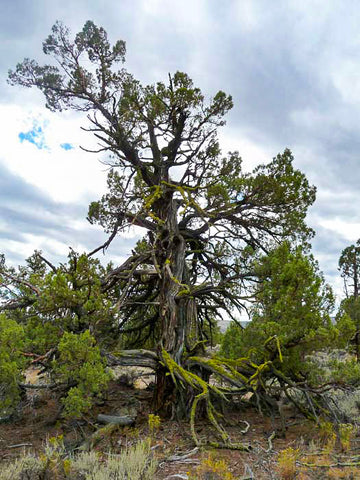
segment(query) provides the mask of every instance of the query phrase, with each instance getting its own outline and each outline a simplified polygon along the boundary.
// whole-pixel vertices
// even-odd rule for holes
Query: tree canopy
[[[313,232],[305,223],[306,212],[315,199],[315,187],[311,186],[303,173],[294,167],[292,153],[287,149],[267,164],[260,165],[250,172],[244,171],[239,152],[222,153],[216,131],[225,124],[224,117],[233,106],[232,97],[220,91],[208,100],[185,72],[170,73],[166,81],[144,86],[121,66],[125,59],[125,44],[121,39],[111,46],[104,29],[89,20],[72,41],[67,28],[57,21],[43,45],[43,51],[54,63],[42,66],[33,60],[26,59],[9,72],[9,82],[14,85],[39,88],[45,95],[47,107],[54,111],[69,109],[86,112],[89,123],[88,129],[99,141],[98,153],[108,153],[108,190],[100,200],[91,202],[87,220],[101,225],[109,236],[105,243],[87,254],[70,253],[69,263],[55,267],[38,252],[18,272],[3,265],[1,273],[2,310],[27,328],[29,337],[34,342],[31,347],[40,356],[52,350],[58,361],[65,361],[64,348],[77,334],[78,340],[100,348],[104,357],[113,361],[117,349],[137,348],[121,355],[120,363],[149,365],[156,368],[157,378],[154,405],[160,409],[176,387],[180,393],[177,410],[191,412],[192,418],[200,399],[206,403],[209,417],[217,430],[221,431],[212,411],[211,397],[224,394],[206,382],[209,373],[216,371],[238,386],[247,383],[221,363],[209,363],[204,356],[206,342],[217,319],[236,316],[236,310],[242,311],[254,295],[254,286],[259,276],[254,260],[286,240],[301,244],[311,238]],[[122,265],[103,267],[93,257],[96,252],[107,249],[114,238],[134,225],[145,233]],[[274,309],[266,300],[267,283],[263,281],[264,291],[256,293],[263,310],[258,315],[273,316]],[[258,376],[256,363],[245,368],[249,377]],[[320,285],[313,276],[307,295],[311,297],[311,288],[319,289]],[[69,380],[81,391],[79,375]],[[89,362],[100,364],[95,350]],[[107,380],[100,377],[94,395]]]

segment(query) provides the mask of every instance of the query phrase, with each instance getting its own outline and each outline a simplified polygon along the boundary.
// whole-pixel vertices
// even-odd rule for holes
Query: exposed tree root
[[[219,438],[219,442],[209,441],[208,444],[216,448],[225,448],[249,451],[250,447],[244,443],[232,443],[227,432],[219,421],[222,416],[213,404],[215,397],[228,403],[235,390],[237,394],[253,393],[257,396],[259,410],[263,404],[269,413],[281,413],[280,401],[272,397],[273,393],[269,389],[269,380],[274,379],[278,382],[277,394],[291,403],[305,416],[313,421],[318,422],[320,414],[332,417],[331,412],[320,404],[319,399],[320,389],[311,388],[305,382],[297,383],[275,368],[272,362],[268,361],[258,365],[246,357],[235,360],[220,358],[213,358],[193,356],[186,359],[183,366],[176,362],[164,348],[159,355],[151,351],[145,350],[133,350],[121,352],[119,356],[105,354],[109,365],[139,366],[152,368],[156,371],[160,364],[167,370],[173,381],[176,389],[182,392],[192,392],[187,398],[193,397],[189,412],[191,434],[196,446],[205,444],[198,438],[195,427],[195,420],[201,403],[205,406],[205,412],[216,434]],[[213,375],[225,383],[225,386],[207,381],[194,371],[198,372],[199,368]],[[290,389],[298,391],[302,398],[295,398]],[[269,440],[269,448],[272,448],[271,441],[274,435]],[[246,434],[248,428],[241,433]]]

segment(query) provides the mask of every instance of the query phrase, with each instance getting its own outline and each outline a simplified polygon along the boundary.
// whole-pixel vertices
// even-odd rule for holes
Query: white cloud
[[[251,0],[244,0],[240,2],[235,2],[235,8],[234,17],[241,26],[244,31],[250,32],[255,31],[261,29],[264,18],[259,13],[259,9],[261,6],[255,2]]]
[[[220,145],[223,153],[225,154],[228,152],[237,150],[242,158],[243,162],[243,167],[245,171],[251,171],[258,165],[261,163],[267,163],[279,152],[271,151],[271,146],[265,147],[260,145],[250,140],[246,135],[247,134],[240,131],[226,127],[219,134]]]
[[[350,104],[359,103],[360,101],[360,72],[358,59],[350,58],[344,58],[338,59],[337,68],[332,71],[331,77],[334,85],[342,96],[343,101]]]
[[[319,219],[318,221],[320,226],[325,228],[347,240],[350,244],[356,242],[360,235],[360,221],[355,222],[351,222],[344,220],[340,218],[335,218],[331,219],[323,219],[325,220]]]
[[[7,119],[1,130],[2,145],[1,154],[2,162],[12,171],[47,193],[53,200],[61,202],[77,202],[93,196],[95,201],[106,190],[106,178],[105,167],[99,161],[101,155],[86,153],[78,147],[82,145],[88,148],[96,148],[96,144],[90,134],[86,134],[80,129],[87,121],[82,117],[69,113],[55,114],[40,108],[23,108],[17,105],[6,105],[0,104],[0,116]],[[31,131],[35,124],[43,126],[43,141],[47,148],[40,149],[32,143],[26,141],[20,142],[19,133]],[[75,147],[70,150],[64,150],[60,145],[64,143],[69,143]]]

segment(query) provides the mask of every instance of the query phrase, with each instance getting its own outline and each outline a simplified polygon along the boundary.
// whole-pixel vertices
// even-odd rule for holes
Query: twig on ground
[[[28,447],[32,446],[32,443],[23,443],[21,444],[10,445],[5,448],[11,449],[14,448]]]
[[[269,448],[264,452],[269,453],[273,448],[272,441],[275,437],[276,436],[276,432],[274,430],[270,436],[269,435],[268,442]]]
[[[346,467],[359,466],[360,462],[339,462],[331,464],[314,464],[302,462],[297,461],[296,463],[297,465],[309,468],[329,468]]]
[[[241,434],[246,434],[250,428],[250,426],[249,422],[245,421],[246,420],[241,420],[241,422],[246,424],[246,425],[245,429],[241,430],[240,431]]]
[[[188,452],[182,455],[173,455],[167,458],[166,461],[168,462],[172,462],[181,461],[188,458],[193,455],[199,451],[199,449],[200,448],[196,447],[195,448]]]
[[[175,474],[171,475],[165,478],[165,480],[178,479],[187,480],[189,478],[187,474]]]
[[[244,474],[241,478],[241,480],[254,480],[255,476],[250,467],[248,464],[245,464],[245,467]]]

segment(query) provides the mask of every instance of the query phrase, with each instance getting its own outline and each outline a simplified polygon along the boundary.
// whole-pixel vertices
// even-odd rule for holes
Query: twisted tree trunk
[[[158,213],[161,224],[160,230],[155,245],[156,259],[161,270],[161,280],[159,298],[159,320],[162,336],[158,347],[160,356],[163,349],[172,357],[177,364],[183,365],[183,356],[190,319],[187,297],[190,288],[184,281],[186,243],[179,231],[177,218],[178,202],[172,198],[172,193],[168,193],[169,200],[165,202],[166,196],[160,199]],[[174,414],[174,405],[177,404],[177,415],[184,416],[186,412],[186,406],[184,400],[179,397],[180,392],[176,392],[175,399],[175,386],[172,379],[168,374],[168,369],[160,364],[157,373],[157,381],[154,402],[154,406],[156,410]]]

